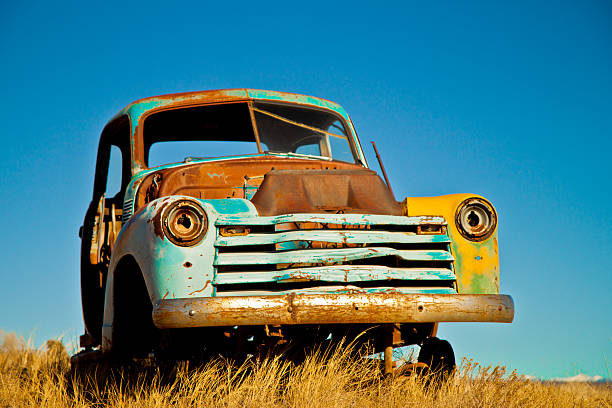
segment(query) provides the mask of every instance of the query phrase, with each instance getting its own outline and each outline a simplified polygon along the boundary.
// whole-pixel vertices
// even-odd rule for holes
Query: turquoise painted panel
[[[277,244],[276,245],[276,250],[279,251],[284,251],[301,249],[305,249],[309,247],[309,242],[305,241],[288,241],[284,242],[281,242]]]
[[[276,271],[229,272],[217,274],[214,280],[213,284],[230,284],[274,282],[281,283],[304,281],[347,282],[359,282],[377,280],[388,280],[393,279],[400,280],[453,281],[457,278],[451,270],[443,268],[393,268],[382,266],[339,265],[334,266],[295,268]]]
[[[451,241],[447,235],[417,235],[413,233],[359,230],[332,231],[328,230],[295,230],[269,234],[254,233],[244,236],[219,237],[215,243],[216,246],[230,246],[253,245],[275,244],[293,241],[321,241],[334,243],[355,244],[390,243],[404,243],[408,244],[419,243],[447,243]]]
[[[201,202],[206,203],[212,206],[215,211],[219,214],[225,214],[246,215],[255,216],[257,215],[257,211],[254,205],[248,200],[244,199],[236,198],[232,199],[197,200]]]
[[[141,117],[147,112],[156,108],[164,106],[170,103],[168,100],[161,98],[155,98],[130,105],[127,109],[127,112],[130,117],[131,126],[132,126],[131,133],[133,136],[136,132],[136,129],[139,124]]]
[[[241,265],[264,264],[293,263],[333,263],[387,256],[396,256],[405,260],[442,261],[452,261],[453,258],[450,252],[442,250],[400,250],[392,248],[380,247],[372,247],[368,248],[351,248],[311,250],[300,250],[284,252],[261,252],[227,253],[219,253],[214,265]]]
[[[284,223],[301,222],[329,223],[333,224],[350,225],[446,225],[446,221],[443,217],[433,216],[415,216],[411,217],[363,214],[290,214],[288,215],[257,217],[247,217],[225,216],[219,218],[216,222],[216,226],[231,225],[275,225]]]
[[[198,200],[202,205],[209,219],[210,228],[202,241],[191,247],[178,246],[167,240],[161,231],[156,216],[163,207],[179,199],[187,198],[197,200],[190,197],[180,196],[172,196],[154,200],[131,217],[130,221],[124,224],[114,249],[114,255],[129,254],[135,257],[141,268],[153,302],[164,299],[212,296],[214,292],[212,283],[215,271],[213,264],[216,252],[214,243],[217,238],[217,231],[213,226],[220,212],[235,212],[246,215],[256,215],[256,211],[252,203],[247,200],[238,199],[224,200]]]
[[[204,239],[193,247],[183,247],[177,246],[162,236],[154,235],[154,230],[149,233],[153,237],[150,274],[154,277],[159,296],[165,299],[207,296],[212,296],[214,289],[212,283],[214,276],[213,260],[215,256],[215,251],[213,246],[216,235],[214,228],[210,228]],[[204,202],[202,204],[211,223],[218,215],[211,204]],[[179,199],[184,197],[172,197],[172,200]],[[156,222],[153,220],[150,225]]]
[[[154,201],[132,216],[130,220],[124,225],[113,250],[113,261],[125,255],[133,256],[139,264],[153,303],[161,299],[181,298],[195,296],[211,296],[213,290],[211,282],[214,278],[214,269],[212,265],[214,257],[214,250],[213,245],[216,238],[215,230],[211,229],[204,239],[194,247],[178,247],[166,239],[160,232],[161,228],[157,224],[156,216],[164,204],[175,200],[175,198],[165,198]],[[206,207],[207,212],[214,222],[215,213],[211,206]]]

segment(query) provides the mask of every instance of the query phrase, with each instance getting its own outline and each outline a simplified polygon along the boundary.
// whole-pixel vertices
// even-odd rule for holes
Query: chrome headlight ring
[[[487,201],[481,198],[474,197],[464,200],[458,207],[456,212],[455,221],[458,229],[462,236],[472,241],[481,241],[485,240],[491,236],[495,230],[497,225],[497,215],[492,205]]]
[[[164,209],[161,220],[163,231],[166,237],[174,244],[180,246],[192,246],[200,242],[206,234],[208,229],[208,219],[205,212],[199,203],[193,200],[185,199],[181,199],[170,204]]]

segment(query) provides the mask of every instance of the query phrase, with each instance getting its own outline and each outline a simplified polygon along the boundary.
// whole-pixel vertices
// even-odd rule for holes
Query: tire
[[[155,327],[152,320],[152,306],[141,270],[133,259],[127,258],[120,263],[115,272],[113,336],[113,354],[121,359],[142,358],[147,357],[152,350],[158,338],[158,331]]]
[[[427,364],[428,368],[424,370],[424,374],[438,378],[444,381],[447,380],[454,371],[456,367],[455,356],[452,347],[448,341],[440,339],[436,337],[429,337],[424,340],[418,357],[418,362]]]

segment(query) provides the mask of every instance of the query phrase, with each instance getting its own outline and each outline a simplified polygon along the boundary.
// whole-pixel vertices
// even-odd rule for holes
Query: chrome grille
[[[301,293],[334,293],[352,291],[418,293],[456,293],[456,280],[446,223],[443,217],[414,217],[350,214],[296,214],[271,217],[246,217],[224,216],[215,222],[217,230],[214,285],[217,296],[283,294],[297,291]]]

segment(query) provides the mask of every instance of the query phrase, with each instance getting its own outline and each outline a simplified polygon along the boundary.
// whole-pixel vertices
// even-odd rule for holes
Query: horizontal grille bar
[[[361,230],[293,230],[274,233],[253,233],[243,236],[221,236],[216,240],[215,245],[220,247],[229,246],[258,245],[275,244],[283,242],[298,241],[320,241],[333,243],[354,244],[376,244],[381,243],[388,244],[393,243],[402,244],[425,243],[447,243],[451,241],[446,234],[428,235],[417,235],[413,233]]]
[[[436,287],[379,287],[366,289],[353,286],[329,286],[325,287],[315,287],[293,290],[278,290],[280,291],[266,290],[238,291],[220,291],[215,295],[219,297],[234,296],[259,296],[284,295],[293,293],[300,294],[325,294],[376,293],[426,294],[457,294],[456,290],[452,288]]]
[[[404,260],[411,261],[451,261],[454,259],[450,252],[443,250],[400,250],[392,248],[382,247],[368,247],[362,248],[320,249],[299,250],[282,252],[253,252],[231,253],[218,253],[214,266],[229,265],[242,265],[296,263],[334,263],[388,256],[395,256]]]
[[[296,222],[307,222],[328,224],[353,225],[446,225],[445,217],[435,216],[395,216],[363,214],[289,214],[288,215],[257,217],[221,216],[216,220],[215,225],[220,226],[230,226],[237,225],[256,226],[273,225]]]
[[[382,281],[394,279],[401,280],[454,281],[455,276],[452,270],[444,268],[393,268],[381,266],[339,265],[312,267],[287,269],[280,271],[259,271],[218,273],[213,282],[214,285],[252,283],[272,282],[281,283],[308,281],[343,282],[355,282]]]

